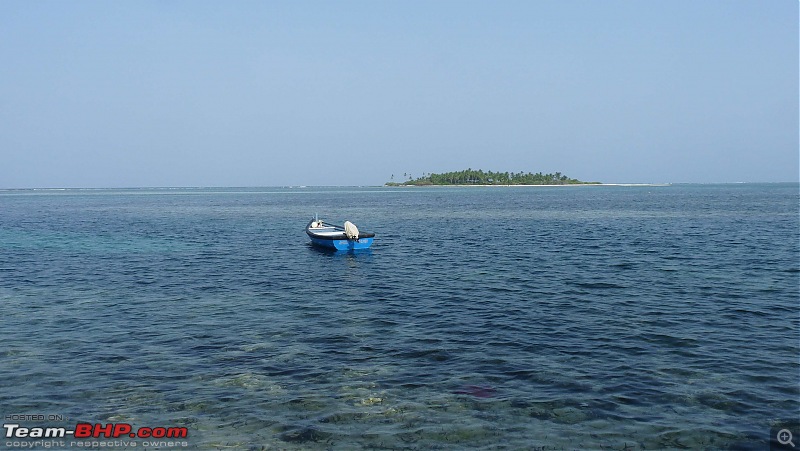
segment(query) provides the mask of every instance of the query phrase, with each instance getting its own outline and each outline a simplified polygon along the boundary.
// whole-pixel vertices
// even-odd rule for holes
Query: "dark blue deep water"
[[[653,186],[406,188],[304,188],[0,191],[0,415],[55,414],[66,418],[46,425],[123,422],[138,426],[185,426],[194,449],[767,449],[770,427],[800,417],[800,237],[798,184]],[[377,234],[372,250],[354,254],[322,252],[310,246],[302,228],[315,213],[333,223],[347,219]]]

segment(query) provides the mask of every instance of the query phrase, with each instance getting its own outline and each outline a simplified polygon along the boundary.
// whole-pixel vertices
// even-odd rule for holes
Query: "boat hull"
[[[341,250],[351,250],[368,249],[371,245],[373,241],[373,238],[361,238],[357,240],[350,240],[326,239],[322,239],[310,236],[312,244],[330,249]]]

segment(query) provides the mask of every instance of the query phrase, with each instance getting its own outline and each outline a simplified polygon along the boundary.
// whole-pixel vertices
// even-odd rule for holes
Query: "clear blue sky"
[[[379,185],[404,173],[443,172],[468,168],[501,171],[561,172],[578,179],[608,182],[718,182],[799,181],[798,153],[798,2],[794,0],[447,1],[48,1],[4,0],[0,2],[0,188],[59,187],[339,185]]]

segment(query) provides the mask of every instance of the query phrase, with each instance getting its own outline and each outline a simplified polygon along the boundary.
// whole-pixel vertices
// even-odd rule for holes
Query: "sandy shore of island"
[[[383,185],[387,187],[417,187],[421,188],[430,187],[434,188],[439,187],[541,187],[545,188],[560,187],[596,187],[605,186],[628,187],[663,187],[672,186],[672,183],[588,183],[586,184],[572,184],[550,185],[540,185],[518,184],[507,185],[489,184],[463,184],[441,185]]]

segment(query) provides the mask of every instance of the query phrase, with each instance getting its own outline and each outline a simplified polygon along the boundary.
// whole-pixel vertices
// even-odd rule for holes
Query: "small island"
[[[433,173],[424,174],[420,177],[414,178],[409,174],[403,174],[409,180],[402,182],[394,182],[394,174],[391,181],[386,183],[386,186],[409,186],[452,185],[575,185],[600,184],[600,182],[586,182],[571,178],[558,172],[550,174],[514,172],[497,172],[470,169],[439,174]]]

